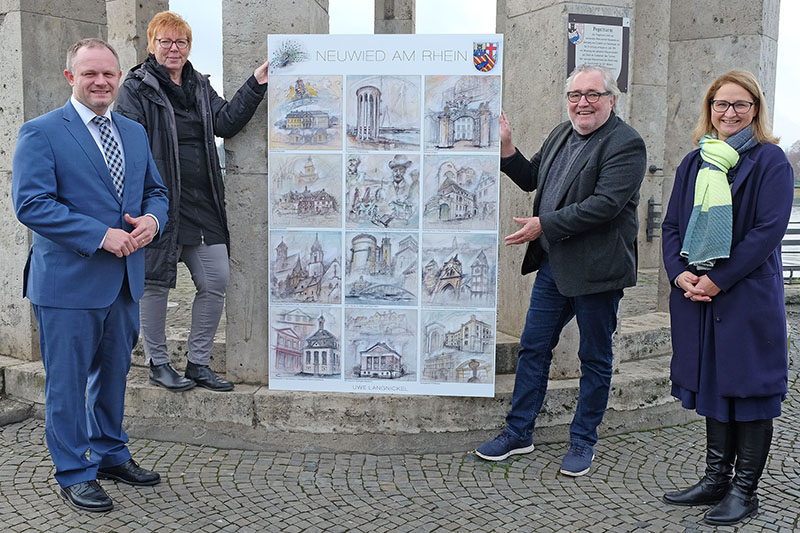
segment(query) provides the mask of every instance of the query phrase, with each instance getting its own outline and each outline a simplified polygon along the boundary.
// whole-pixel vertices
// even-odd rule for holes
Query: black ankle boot
[[[723,423],[711,418],[706,418],[707,434],[707,447],[705,476],[696,484],[686,489],[664,494],[663,499],[668,504],[685,506],[700,505],[712,505],[720,502],[728,491],[735,457],[736,445],[735,423]]]
[[[712,525],[731,525],[758,514],[758,507],[757,486],[764,469],[769,452],[773,431],[773,419],[766,419],[750,422],[737,422],[736,471],[730,490],[722,500],[705,514],[704,521]]]

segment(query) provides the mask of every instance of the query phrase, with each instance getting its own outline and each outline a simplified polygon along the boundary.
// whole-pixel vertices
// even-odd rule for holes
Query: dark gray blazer
[[[608,121],[594,133],[569,170],[560,192],[556,210],[540,217],[543,232],[549,243],[549,260],[556,285],[560,293],[568,297],[597,293],[635,285],[637,277],[637,242],[638,222],[636,209],[639,201],[639,189],[644,176],[646,161],[645,143],[637,132],[612,113]],[[511,157],[501,159],[501,168],[522,190],[530,192],[542,188],[554,158],[572,130],[571,122],[565,121],[553,130],[530,162],[518,151]],[[544,253],[538,238],[528,244],[521,270],[523,275],[539,269]],[[533,216],[538,216],[541,196],[537,194],[534,200]]]

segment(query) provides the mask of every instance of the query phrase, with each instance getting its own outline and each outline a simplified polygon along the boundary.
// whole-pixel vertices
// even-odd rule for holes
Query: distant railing
[[[785,284],[800,283],[800,222],[790,222],[785,235],[782,241],[782,252],[783,274]]]

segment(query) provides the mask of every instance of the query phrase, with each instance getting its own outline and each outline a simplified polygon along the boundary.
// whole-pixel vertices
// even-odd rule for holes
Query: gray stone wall
[[[267,160],[265,150],[267,143],[266,103],[262,103],[251,121],[236,137],[225,141],[227,171],[226,178],[226,199],[231,242],[231,278],[227,293],[227,348],[226,357],[228,377],[234,381],[263,382],[267,381],[268,344],[267,251]],[[285,0],[266,3],[260,0],[222,0],[224,92],[229,98],[267,57],[267,34],[292,33],[328,33],[328,0]]]
[[[411,34],[415,33],[415,0],[375,0],[375,15],[374,34]]]
[[[18,131],[23,122],[58,107],[63,106],[71,93],[70,87],[64,77],[66,50],[73,42],[86,37],[106,38],[106,17],[105,0],[76,0],[23,2],[18,0],[0,3],[0,47],[3,51],[4,65],[3,82],[0,86],[0,221],[0,303],[0,354],[29,359],[38,358],[38,335],[30,304],[22,298],[22,274],[30,243],[30,232],[16,221],[10,197],[13,154]]]
[[[147,55],[147,27],[154,14],[169,9],[169,0],[107,0],[106,4],[108,24],[108,41],[118,52],[123,73],[146,59]]]

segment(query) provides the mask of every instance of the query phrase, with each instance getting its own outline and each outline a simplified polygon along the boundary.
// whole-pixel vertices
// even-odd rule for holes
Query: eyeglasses
[[[156,41],[162,49],[169,50],[172,46],[174,42],[178,49],[186,49],[190,42],[186,39],[170,40],[172,39],[157,39]]]
[[[742,101],[730,102],[723,100],[716,100],[712,99],[710,101],[712,109],[716,112],[721,113],[725,113],[732,106],[734,111],[737,114],[743,114],[749,112],[755,102]]]
[[[569,102],[574,103],[580,102],[581,98],[585,96],[587,103],[594,103],[598,102],[601,96],[605,96],[611,94],[611,91],[600,92],[596,92],[592,91],[587,93],[583,93],[579,91],[569,91],[566,95]]]

